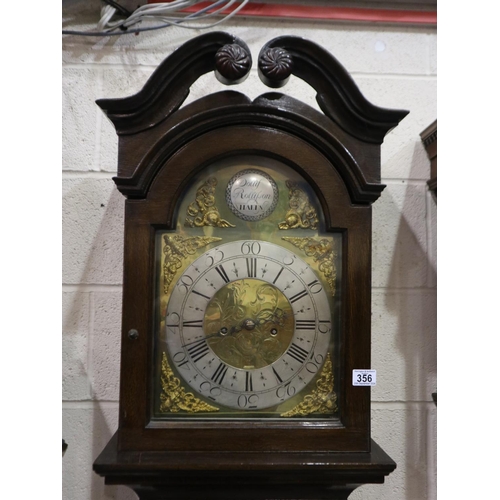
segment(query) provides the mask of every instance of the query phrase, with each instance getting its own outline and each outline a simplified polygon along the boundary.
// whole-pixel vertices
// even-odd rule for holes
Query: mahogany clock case
[[[214,70],[220,81],[231,84],[242,80],[248,72],[251,58],[244,42],[226,33],[211,33],[197,38],[180,48],[161,65],[139,93],[126,99],[97,101],[116,127],[119,138],[118,174],[114,179],[119,190],[126,196],[125,217],[124,266],[118,451],[263,452],[370,452],[370,388],[352,386],[352,370],[370,368],[371,274],[371,203],[377,199],[384,187],[380,182],[380,144],[385,136],[408,112],[378,108],[366,101],[344,68],[328,53],[313,43],[294,37],[280,37],[266,45],[259,59],[259,71],[264,82],[274,88],[283,85],[291,74],[303,78],[316,89],[323,114],[297,100],[276,92],[265,94],[252,101],[236,91],[224,91],[209,95],[179,109],[192,83],[204,73]],[[305,179],[319,201],[325,233],[340,235],[342,260],[337,381],[339,415],[337,419],[160,419],[154,418],[154,361],[155,243],[157,231],[175,231],[178,214],[178,207],[193,179],[215,162],[249,156],[279,161]],[[250,58],[244,69],[232,73],[217,63],[217,56],[228,45],[235,46]],[[294,64],[277,78],[263,63],[262,54],[278,46]]]

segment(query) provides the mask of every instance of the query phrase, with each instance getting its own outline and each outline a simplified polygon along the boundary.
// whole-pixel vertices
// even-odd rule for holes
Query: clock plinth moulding
[[[380,182],[380,146],[384,137],[408,112],[377,107],[365,99],[348,73],[333,56],[311,41],[289,36],[275,38],[262,48],[258,63],[259,77],[272,89],[282,88],[293,74],[314,87],[322,113],[276,90],[252,100],[235,90],[213,93],[181,108],[193,82],[210,71],[225,85],[236,85],[246,78],[253,62],[245,42],[222,31],[196,37],[179,48],[160,65],[139,93],[123,99],[102,99],[97,102],[115,126],[119,139],[118,170],[114,182],[126,198],[119,427],[93,467],[110,484],[127,484],[143,499],[210,499],[319,498],[346,499],[355,488],[365,483],[382,483],[397,465],[370,437],[370,388],[352,386],[353,369],[370,369],[371,273],[371,204],[377,200],[385,186]]]

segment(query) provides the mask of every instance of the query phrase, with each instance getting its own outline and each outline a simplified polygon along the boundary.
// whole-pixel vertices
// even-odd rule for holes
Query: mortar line
[[[434,401],[419,401],[411,400],[409,401],[371,401],[371,406],[372,410],[402,410],[414,408],[418,409],[423,408],[427,408],[431,409],[435,407]],[[114,408],[119,406],[119,400],[62,400],[62,409],[92,409],[96,407],[103,407]]]
[[[374,292],[394,293],[407,292],[415,293],[434,292],[438,291],[436,287],[425,286],[423,287],[373,287],[370,289]]]
[[[62,283],[62,292],[80,292],[84,293],[99,292],[122,292],[122,284],[68,284]]]
[[[70,401],[62,401],[62,409],[92,409],[97,407],[112,408],[116,408],[120,405],[118,401],[106,400],[74,400]]]
[[[111,180],[116,174],[116,170],[115,172],[101,171],[94,171],[90,170],[86,171],[74,170],[62,170],[62,179],[86,178],[105,179]]]

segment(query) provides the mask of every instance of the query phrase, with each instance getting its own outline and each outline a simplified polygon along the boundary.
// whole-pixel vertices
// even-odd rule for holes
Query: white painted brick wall
[[[373,408],[372,435],[399,465],[383,485],[363,486],[352,495],[352,500],[434,500],[436,496],[436,410],[430,398],[436,387],[436,203],[425,186],[430,166],[418,134],[436,118],[436,34],[434,29],[315,22],[267,21],[239,18],[217,28],[240,36],[250,47],[255,61],[262,44],[278,35],[293,34],[308,38],[327,48],[348,69],[366,97],[376,105],[410,110],[410,114],[386,139],[382,148],[382,180],[388,186],[374,207],[373,240],[373,367],[378,371],[378,384],[372,391]],[[136,497],[128,488],[104,486],[102,478],[92,472],[92,463],[117,428],[120,312],[122,270],[123,200],[111,179],[116,170],[117,138],[113,128],[93,101],[99,98],[122,97],[138,92],[159,63],[177,47],[203,31],[189,31],[176,28],[107,40],[72,36],[63,38],[63,436],[70,445],[63,459],[63,500],[131,500]],[[62,10],[66,29],[93,29],[99,14],[99,2],[72,2]],[[317,108],[313,90],[294,77],[283,90]],[[224,87],[207,74],[194,84],[189,101]],[[253,97],[267,91],[255,72],[237,89]]]

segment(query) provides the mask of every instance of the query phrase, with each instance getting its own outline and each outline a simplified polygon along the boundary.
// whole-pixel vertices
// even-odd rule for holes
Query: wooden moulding
[[[220,454],[193,452],[117,452],[117,438],[116,433],[94,464],[94,471],[105,477],[107,485],[126,485],[132,488],[142,500],[174,498],[180,500],[265,500],[271,498],[285,500],[327,500],[344,500],[361,484],[380,484],[397,467],[390,457],[372,440],[370,453],[251,453],[239,452]]]

